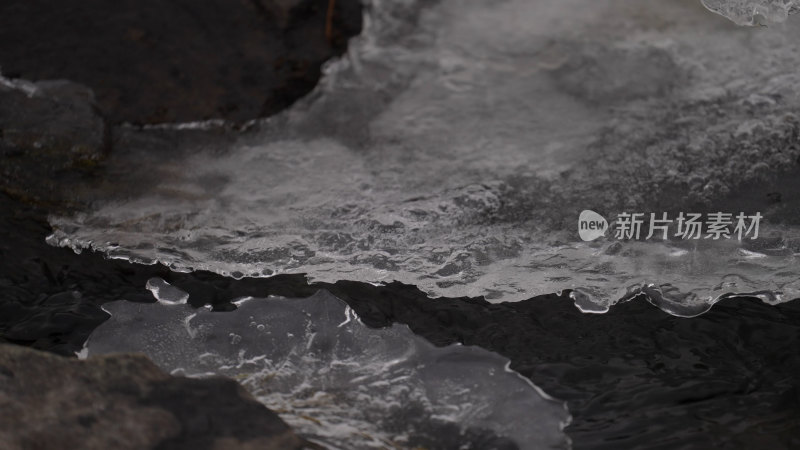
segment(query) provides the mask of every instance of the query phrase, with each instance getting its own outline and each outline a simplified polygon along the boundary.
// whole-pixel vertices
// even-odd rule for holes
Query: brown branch
[[[329,0],[328,7],[326,15],[325,32],[325,36],[329,43],[332,43],[332,37],[333,31],[332,26],[333,14],[335,6],[335,0]]]

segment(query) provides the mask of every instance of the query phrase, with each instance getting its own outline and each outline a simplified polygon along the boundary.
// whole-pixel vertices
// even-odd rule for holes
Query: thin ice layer
[[[797,1],[793,0],[702,0],[702,3],[710,10],[728,18],[738,25],[764,25],[772,23],[780,23],[785,21],[790,13],[795,13],[800,6]]]
[[[797,183],[800,65],[800,27],[741,28],[719,19],[696,2],[644,0],[579,1],[575,0],[507,1],[497,4],[474,0],[446,0],[426,7],[414,2],[373,2],[363,36],[353,41],[347,58],[330,65],[317,91],[282,115],[257,124],[241,135],[194,127],[120,130],[103,189],[90,196],[98,207],[77,216],[53,218],[52,243],[76,248],[93,247],[116,257],[147,263],[161,261],[178,270],[206,269],[233,276],[267,276],[282,272],[307,273],[313,280],[398,281],[415,285],[434,296],[479,296],[502,302],[572,288],[584,310],[602,311],[615,300],[643,290],[674,314],[692,315],[726,293],[758,293],[771,302],[800,297],[800,271],[797,264],[800,187]],[[763,213],[764,219],[758,240],[617,241],[609,237],[586,244],[578,239],[577,219],[585,208],[611,219],[621,212],[696,212]]]
[[[562,430],[570,418],[563,404],[550,399],[522,376],[508,369],[509,360],[480,348],[455,345],[438,348],[412,333],[405,324],[374,330],[363,325],[345,303],[324,291],[306,299],[250,298],[240,300],[236,311],[220,313],[167,302],[140,304],[121,301],[103,305],[112,317],[93,332],[87,343],[88,355],[116,352],[144,352],[164,370],[195,376],[224,375],[236,378],[263,403],[280,414],[299,433],[331,448],[354,449],[379,448],[516,448],[525,449],[568,448],[569,442]]]

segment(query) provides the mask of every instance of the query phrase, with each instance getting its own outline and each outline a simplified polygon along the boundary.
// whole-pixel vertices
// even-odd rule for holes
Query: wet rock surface
[[[334,2],[328,26],[328,0],[220,0],[193,2],[180,0],[110,2],[101,0],[52,2],[23,0],[3,2],[0,6],[0,68],[6,77],[36,80],[68,79],[88,86],[95,91],[100,111],[113,122],[153,123],[202,120],[218,118],[240,122],[275,113],[315,87],[323,62],[345,51],[348,39],[361,30],[361,6],[359,1],[341,0]]]
[[[251,397],[235,381],[223,378],[193,379],[168,376],[142,355],[122,354],[97,357],[82,361],[70,359],[17,346],[0,344],[0,439],[6,449],[133,449],[290,449],[313,448],[310,444],[295,435],[278,416]]]
[[[84,86],[68,81],[49,81],[34,83],[23,81],[0,80],[0,158],[2,162],[2,179],[0,189],[9,194],[28,202],[56,208],[68,205],[79,189],[81,183],[91,180],[94,173],[108,153],[110,129],[97,111],[93,92]]]

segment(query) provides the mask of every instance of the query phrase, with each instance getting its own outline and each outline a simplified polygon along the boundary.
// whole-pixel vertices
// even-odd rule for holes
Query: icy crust
[[[668,312],[691,316],[728,293],[756,293],[771,303],[800,297],[798,196],[787,193],[781,203],[767,204],[764,200],[774,180],[787,179],[775,189],[788,189],[798,166],[799,53],[800,27],[742,28],[722,25],[698,3],[638,0],[586,3],[575,0],[509,1],[496,5],[480,1],[444,1],[423,7],[415,2],[372,2],[363,35],[352,42],[347,57],[328,66],[319,88],[284,114],[257,124],[241,135],[181,129],[120,130],[108,167],[107,182],[91,199],[96,207],[76,216],[51,218],[53,245],[97,249],[111,256],[146,264],[160,261],[179,271],[205,269],[238,278],[305,272],[311,280],[397,281],[418,286],[432,296],[484,296],[493,301],[512,301],[571,288],[582,311],[602,311],[619,299],[644,291]],[[611,219],[619,212],[761,212],[764,217],[759,240],[617,242],[609,238],[586,244],[577,239],[577,217],[586,208]],[[755,196],[746,202],[742,190]]]
[[[143,352],[164,370],[191,376],[225,375],[239,380],[257,399],[275,411],[301,435],[333,449],[402,448],[517,448],[524,449],[569,448],[569,440],[562,431],[570,419],[564,405],[548,397],[523,377],[509,369],[508,359],[476,347],[454,345],[438,348],[412,333],[405,324],[377,330],[365,327],[345,303],[322,290],[308,299],[266,298],[238,299],[236,311],[221,313],[174,303],[171,298],[150,305],[120,301],[103,305],[112,317],[93,332],[86,345],[87,355],[126,352]],[[177,290],[162,280],[153,279],[147,284]]]
[[[772,23],[781,23],[785,21],[789,15],[795,13],[800,7],[800,3],[794,0],[701,0],[703,4],[710,10],[726,17],[735,23],[739,25],[751,26],[756,25],[764,25]]]

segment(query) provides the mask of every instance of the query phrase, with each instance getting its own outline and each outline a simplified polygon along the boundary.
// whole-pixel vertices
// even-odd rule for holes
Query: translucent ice
[[[188,294],[172,286],[160,278],[152,278],[146,283],[146,288],[151,291],[154,297],[161,302],[169,304],[173,303],[176,304],[185,303],[188,298]]]
[[[306,273],[312,280],[399,281],[417,286],[433,296],[484,296],[495,301],[511,301],[571,288],[584,311],[603,311],[617,299],[643,291],[667,311],[691,316],[727,293],[769,293],[763,298],[775,302],[800,297],[800,212],[798,179],[800,86],[800,26],[741,28],[721,21],[695,1],[629,0],[510,0],[498,3],[479,0],[444,0],[440,2],[372,1],[363,35],[352,41],[346,58],[329,64],[317,90],[281,115],[251,125],[247,132],[236,134],[209,126],[119,130],[102,188],[89,195],[93,208],[72,217],[52,217],[52,244],[99,249],[114,257],[145,263],[162,262],[178,270],[206,269],[230,276],[268,276],[281,272]],[[619,213],[740,212],[764,214],[760,239],[618,241],[608,236],[588,243],[580,240],[577,228],[580,211],[594,210],[610,221]]]
[[[787,18],[789,14],[795,12],[800,6],[797,1],[793,0],[702,0],[703,5],[713,12],[723,15],[739,25],[765,25],[769,23],[777,23],[784,22]]]
[[[165,370],[192,376],[224,375],[236,378],[262,402],[275,411],[304,436],[332,448],[518,448],[523,449],[568,448],[569,442],[562,430],[570,418],[563,404],[550,399],[522,376],[508,369],[509,360],[477,347],[451,346],[438,348],[413,334],[404,324],[375,330],[364,326],[344,302],[322,291],[307,299],[255,298],[240,299],[236,310],[224,313],[193,309],[184,304],[114,302],[103,306],[112,317],[93,332],[87,343],[88,355],[124,351],[143,352]]]

